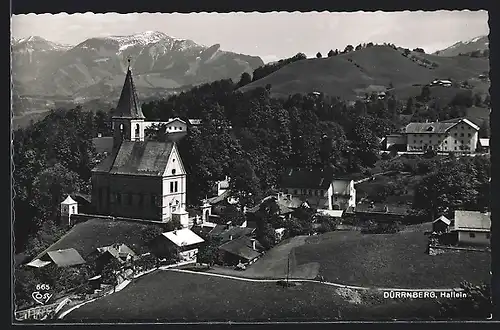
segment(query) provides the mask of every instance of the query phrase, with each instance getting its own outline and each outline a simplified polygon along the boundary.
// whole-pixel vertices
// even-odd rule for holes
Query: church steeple
[[[122,141],[144,141],[144,121],[145,117],[139,104],[137,95],[130,66],[130,59],[128,59],[128,65],[127,72],[119,101],[112,117],[114,136],[114,146],[118,148]]]
[[[144,119],[145,118],[139,105],[138,99],[130,67],[130,59],[129,57],[127,72],[122,90],[121,95],[114,113],[112,118]]]

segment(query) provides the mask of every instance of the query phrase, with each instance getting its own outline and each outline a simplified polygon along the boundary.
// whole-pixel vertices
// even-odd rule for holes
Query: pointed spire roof
[[[127,73],[118,104],[113,114],[113,118],[145,119],[145,116],[143,114],[138,102],[138,99],[130,67],[130,58],[129,60],[129,66],[127,70]]]
[[[70,195],[66,196],[68,197],[60,204],[73,204],[77,203],[76,201],[72,199]]]

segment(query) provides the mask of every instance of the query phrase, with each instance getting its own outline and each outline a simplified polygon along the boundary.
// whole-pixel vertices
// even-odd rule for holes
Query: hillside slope
[[[426,84],[437,78],[449,78],[460,81],[478,76],[489,69],[489,59],[464,57],[449,58],[412,52],[406,58],[400,51],[387,46],[375,46],[344,54],[327,58],[301,60],[290,64],[264,78],[242,87],[240,91],[246,91],[258,87],[264,87],[270,83],[272,87],[271,91],[274,96],[284,97],[298,93],[307,93],[318,91],[333,96],[338,96],[347,100],[355,100],[372,91],[388,89],[391,85],[395,88],[410,86],[417,84],[422,85]],[[424,59],[430,63],[437,63],[435,67],[421,63]]]

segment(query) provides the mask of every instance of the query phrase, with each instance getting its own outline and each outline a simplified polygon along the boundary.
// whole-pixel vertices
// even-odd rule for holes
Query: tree
[[[480,138],[489,138],[490,136],[490,130],[489,119],[488,121],[487,119],[482,121],[479,132],[478,134]]]
[[[239,226],[243,224],[246,219],[244,212],[234,205],[228,205],[224,207],[222,211],[221,218],[225,224],[226,223],[231,222],[231,224],[235,226]]]
[[[113,286],[113,292],[115,292],[116,288],[116,287],[119,283],[118,282],[119,277],[122,266],[121,262],[116,258],[109,258],[109,262],[107,262],[103,269],[102,274],[101,273],[103,283],[105,283],[109,284]]]
[[[198,262],[207,264],[211,266],[217,262],[218,258],[218,248],[222,242],[220,237],[212,237],[208,236],[202,245],[199,249],[197,257]]]
[[[348,53],[353,51],[354,49],[355,48],[351,45],[347,45],[344,50],[344,53]]]
[[[357,51],[361,49],[362,49],[362,45],[360,44],[356,46],[355,49]]]
[[[252,78],[248,72],[243,72],[241,75],[240,79],[238,83],[237,87],[241,87],[246,85],[252,82]]]
[[[335,52],[332,50],[330,50],[327,55],[329,57],[335,56]]]
[[[408,57],[409,54],[410,56],[411,50],[407,48],[405,48],[403,53],[404,55],[404,56]]]
[[[425,53],[424,49],[420,48],[416,48],[412,51],[422,53],[426,54]]]
[[[481,95],[480,95],[476,93],[475,95],[474,93],[474,101],[473,99],[474,106],[479,107],[481,106],[483,102],[482,101]]]
[[[319,51],[316,55],[317,58],[322,58],[322,55]]]
[[[409,97],[407,101],[406,107],[404,112],[402,113],[410,115],[414,113],[414,101],[412,97]]]
[[[484,320],[490,318],[493,312],[493,306],[491,292],[491,286],[486,283],[479,285],[475,285],[465,281],[461,283],[460,287],[464,290],[465,298],[459,299],[454,299],[447,301],[441,303],[440,314],[447,319],[458,320],[456,319],[468,320],[472,319],[479,320]]]
[[[429,100],[430,98],[431,93],[430,88],[428,85],[424,85],[426,86],[423,86],[422,91],[421,89],[420,100],[421,100],[425,102]]]
[[[462,209],[471,210],[481,210],[488,198],[483,195],[486,193],[483,188],[488,181],[491,164],[488,157],[478,157],[478,159],[459,158],[458,160],[452,159],[440,163],[437,169],[424,177],[420,183],[416,186],[413,204],[413,208],[419,210],[429,218],[433,220],[439,215],[444,215],[448,217],[452,217],[454,211]]]
[[[259,198],[261,194],[259,183],[259,179],[256,175],[254,170],[249,160],[241,159],[240,160],[236,160],[231,171],[229,189],[231,192],[231,196],[237,198],[241,207],[252,207]]]

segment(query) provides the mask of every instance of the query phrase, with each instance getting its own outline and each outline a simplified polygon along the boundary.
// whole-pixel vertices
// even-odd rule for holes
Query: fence
[[[70,299],[66,298],[60,302],[54,303],[49,305],[39,306],[20,311],[15,312],[15,319],[19,321],[28,320],[43,320],[49,317],[53,312],[53,315],[57,314],[64,306],[70,302]]]

